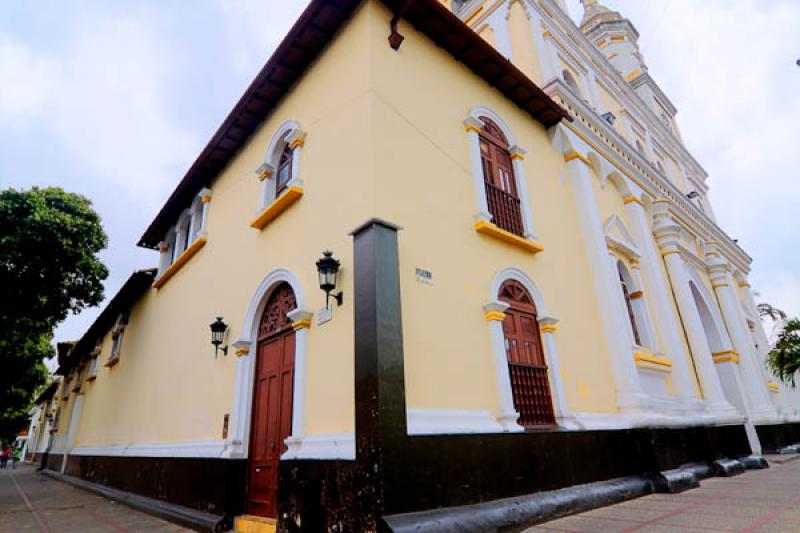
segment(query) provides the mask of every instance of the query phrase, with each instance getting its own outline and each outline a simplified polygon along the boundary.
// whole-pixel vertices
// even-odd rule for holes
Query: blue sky
[[[136,248],[137,238],[305,5],[303,1],[234,0],[159,1],[0,2],[0,187],[26,188],[35,185],[57,185],[90,197],[101,215],[111,244],[101,255],[111,271],[106,294],[111,297],[133,270],[156,265],[156,253]],[[631,18],[641,35],[640,44],[651,73],[679,109],[678,121],[686,145],[710,174],[711,199],[721,226],[754,257],[752,282],[762,299],[800,315],[800,249],[797,245],[800,222],[800,69],[794,62],[800,57],[800,3],[793,0],[607,0],[605,4]],[[67,319],[56,331],[57,340],[77,339],[97,316],[97,308]],[[579,0],[567,0],[573,19],[581,18]]]

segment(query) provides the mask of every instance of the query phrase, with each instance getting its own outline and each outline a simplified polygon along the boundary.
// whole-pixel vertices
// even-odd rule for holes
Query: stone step
[[[234,526],[234,531],[237,533],[276,533],[276,523],[275,519],[253,515],[240,515],[235,518]]]

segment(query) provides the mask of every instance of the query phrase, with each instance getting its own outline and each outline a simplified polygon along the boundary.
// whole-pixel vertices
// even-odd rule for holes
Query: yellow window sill
[[[475,230],[479,233],[502,241],[522,249],[533,254],[543,251],[543,246],[537,242],[526,239],[502,229],[488,221],[481,220],[475,223]]]
[[[184,252],[153,282],[152,287],[155,288],[159,288],[165,284],[183,265],[205,245],[207,240],[205,236],[201,236],[196,238]]]
[[[106,367],[110,367],[108,368],[115,366],[119,361],[120,359],[118,355],[117,357],[111,358],[103,365]]]
[[[250,223],[250,227],[261,230],[299,199],[304,192],[302,187],[292,186],[285,191],[268,206]]]
[[[638,368],[651,370],[668,373],[671,372],[673,363],[669,359],[650,354],[637,352],[633,354]]]

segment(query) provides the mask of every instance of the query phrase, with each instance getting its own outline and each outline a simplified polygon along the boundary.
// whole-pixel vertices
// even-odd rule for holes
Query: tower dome
[[[582,0],[584,12],[580,25],[580,29],[593,44],[604,53],[607,58],[626,80],[630,81],[639,75],[648,71],[638,47],[639,33],[630,21],[618,12],[611,10],[596,0]]]

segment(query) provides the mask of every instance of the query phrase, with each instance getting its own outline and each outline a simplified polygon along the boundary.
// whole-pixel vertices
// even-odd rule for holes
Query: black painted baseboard
[[[51,470],[44,470],[44,474],[58,480],[101,495],[105,497],[131,507],[198,531],[207,532],[217,532],[226,530],[228,525],[224,517],[181,506],[119,490],[103,485],[86,481],[75,477],[58,473]]]
[[[88,456],[72,456],[67,458],[64,474],[79,480],[179,506],[222,517],[231,518],[243,512],[246,481],[246,460],[202,458],[139,457]],[[56,472],[61,472],[62,454],[50,454],[47,459],[47,468]]]
[[[641,428],[622,430],[585,431],[550,431],[512,434],[412,436],[393,443],[390,455],[384,456],[381,470],[383,490],[378,496],[383,517],[477,504],[614,479],[636,476],[652,479],[652,475],[693,463],[709,464],[720,459],[747,456],[751,452],[743,425],[672,428]],[[312,531],[327,530],[337,524],[343,524],[345,530],[361,530],[366,524],[352,521],[369,515],[358,493],[365,476],[355,462],[329,461],[286,461],[281,464],[279,529],[283,531]],[[384,521],[382,527],[391,531],[390,524]]]
[[[787,446],[800,443],[800,422],[792,423],[756,425],[756,431],[762,446],[763,453],[774,453]]]

